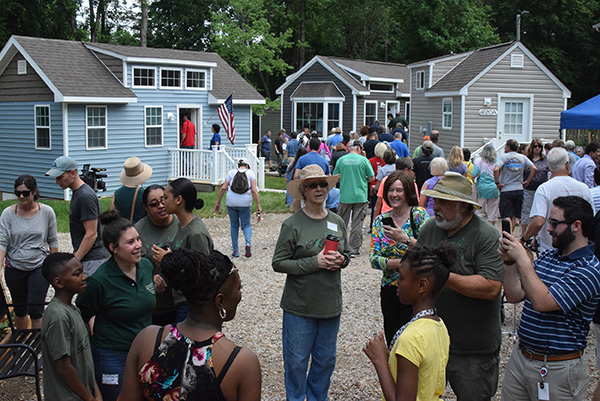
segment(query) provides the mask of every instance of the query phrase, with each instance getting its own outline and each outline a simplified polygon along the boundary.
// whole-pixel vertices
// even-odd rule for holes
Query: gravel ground
[[[248,259],[242,256],[234,261],[239,268],[243,286],[243,300],[239,306],[236,318],[225,325],[224,331],[235,343],[248,347],[258,355],[262,369],[262,400],[285,400],[281,339],[282,312],[279,305],[285,279],[285,275],[272,272],[271,259],[281,224],[288,215],[274,214],[265,214],[258,224],[253,217],[253,256]],[[379,306],[379,292],[380,272],[371,269],[368,259],[369,236],[365,234],[360,256],[352,261],[342,274],[344,306],[338,340],[337,361],[329,393],[330,400],[381,400],[381,394],[375,370],[361,350],[368,338],[382,329],[382,319]],[[0,381],[0,400],[35,400],[34,381],[28,377]],[[216,248],[227,254],[231,253],[231,244],[229,236],[229,222],[227,218],[212,218],[204,220],[214,240]],[[587,351],[591,379],[589,392],[590,398],[598,380],[598,373],[594,366],[594,342],[591,336]],[[514,342],[512,335],[507,333],[503,335],[500,369],[501,382],[505,365],[510,355]],[[502,331],[509,332],[513,329],[513,305],[506,305],[506,320]],[[68,234],[60,234],[60,251],[69,251],[71,247]],[[456,400],[448,386],[444,400]],[[495,399],[500,400],[500,387]],[[520,313],[520,306],[517,306],[517,317]]]

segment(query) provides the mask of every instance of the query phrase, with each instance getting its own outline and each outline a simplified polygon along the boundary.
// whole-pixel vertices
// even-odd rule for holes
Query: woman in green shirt
[[[293,198],[303,202],[303,207],[283,223],[272,261],[274,271],[287,274],[281,305],[284,311],[282,336],[286,394],[288,400],[326,400],[331,376],[335,366],[336,354],[336,343],[342,308],[341,269],[348,265],[350,257],[345,224],[341,217],[325,208],[327,193],[339,181],[339,175],[333,176],[326,175],[318,165],[308,165],[301,170],[299,179],[288,183],[288,191]],[[338,238],[337,250],[325,250],[327,239],[330,235]],[[308,358],[313,359],[307,376]]]
[[[112,257],[99,267],[97,271],[88,279],[86,291],[78,296],[77,305],[81,311],[84,322],[89,322],[95,316],[91,341],[96,379],[104,401],[116,400],[120,391],[127,353],[135,337],[142,329],[151,324],[152,315],[156,302],[151,262],[141,256],[142,245],[139,235],[132,222],[120,217],[117,211],[107,211],[100,215],[100,221],[104,226],[102,235],[103,243],[110,253]]]

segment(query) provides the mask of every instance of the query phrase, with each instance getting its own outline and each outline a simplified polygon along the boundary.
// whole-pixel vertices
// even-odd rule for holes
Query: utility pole
[[[516,15],[516,41],[520,41],[521,31],[521,18],[523,14],[527,14],[530,12],[527,10],[523,10],[523,11]]]

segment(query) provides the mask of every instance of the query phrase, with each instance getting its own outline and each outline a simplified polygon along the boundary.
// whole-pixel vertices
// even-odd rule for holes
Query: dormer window
[[[182,89],[182,69],[172,69],[160,68],[160,88],[163,89],[167,88],[172,89]]]
[[[369,89],[374,92],[381,92],[392,93],[394,90],[394,84],[374,82],[370,82],[369,85]]]
[[[198,90],[202,90],[206,89],[206,71],[186,69],[186,89]]]
[[[415,81],[416,88],[417,90],[421,90],[424,89],[424,84],[425,72],[422,70],[416,72],[416,83]]]
[[[156,68],[133,67],[133,83],[132,88],[156,88]]]

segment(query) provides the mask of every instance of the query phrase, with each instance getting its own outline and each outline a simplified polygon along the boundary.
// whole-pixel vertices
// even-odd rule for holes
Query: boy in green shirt
[[[94,369],[89,337],[88,333],[78,308],[72,304],[72,299],[75,294],[82,293],[86,287],[86,279],[81,262],[69,253],[54,253],[47,256],[42,266],[42,274],[55,290],[55,295],[48,305],[42,321],[42,353],[45,359],[43,384],[44,390],[44,398],[48,400],[102,400],[100,392],[94,378]]]

